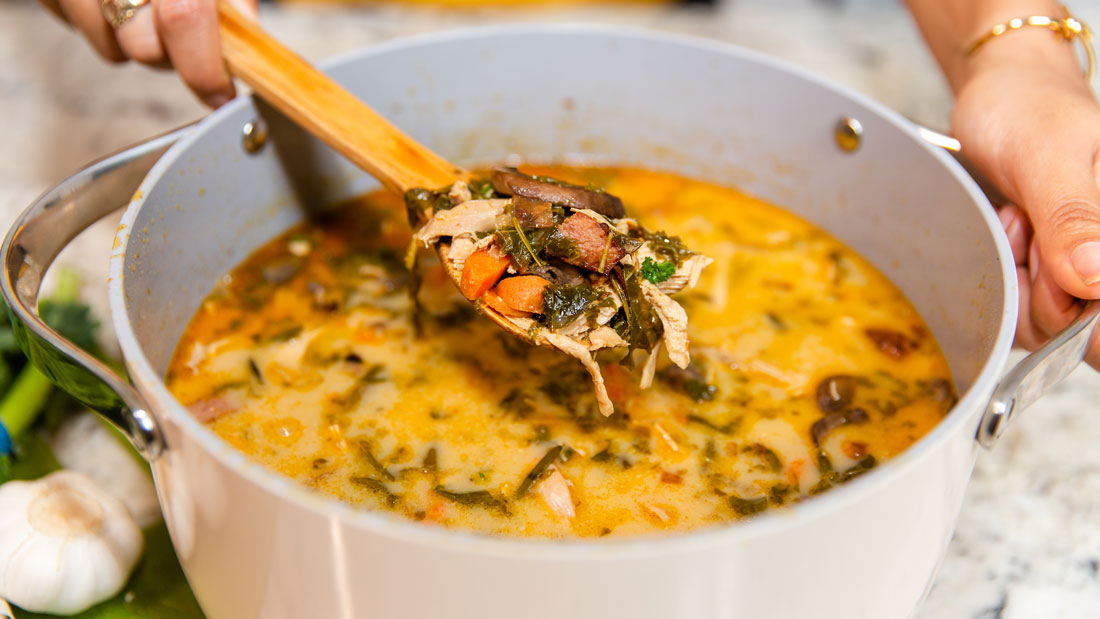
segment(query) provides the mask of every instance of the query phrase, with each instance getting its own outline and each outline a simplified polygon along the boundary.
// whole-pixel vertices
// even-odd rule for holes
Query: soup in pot
[[[422,259],[414,281],[404,259],[412,237],[400,196],[374,192],[289,231],[225,276],[195,314],[174,356],[166,379],[173,394],[219,436],[255,460],[318,491],[364,509],[385,511],[422,523],[503,535],[558,538],[620,536],[683,531],[733,522],[819,494],[874,468],[911,445],[941,420],[957,399],[945,358],[918,314],[900,291],[863,259],[821,230],[792,214],[728,188],[649,170],[553,166],[526,170],[600,187],[621,197],[634,217],[649,229],[675,231],[687,246],[713,259],[695,287],[674,296],[688,313],[691,363],[684,369],[659,356],[650,388],[638,384],[645,365],[603,360],[602,374],[615,413],[604,416],[582,363],[557,351],[530,346],[502,332],[461,295],[434,257]],[[419,310],[415,313],[408,289],[417,280]]]

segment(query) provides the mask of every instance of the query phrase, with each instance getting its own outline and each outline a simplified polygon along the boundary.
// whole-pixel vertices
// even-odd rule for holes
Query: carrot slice
[[[486,249],[475,251],[468,257],[464,265],[460,281],[460,290],[467,299],[472,300],[479,298],[487,291],[493,287],[506,270],[510,262],[508,256],[498,254]]]
[[[512,317],[529,317],[531,313],[514,309],[505,303],[497,293],[495,289],[491,289],[481,296],[481,300],[484,304],[502,315]]]
[[[508,278],[500,281],[496,288],[496,292],[505,303],[513,309],[527,312],[542,313],[543,309],[543,290],[550,284],[547,280],[538,276],[528,275]]]

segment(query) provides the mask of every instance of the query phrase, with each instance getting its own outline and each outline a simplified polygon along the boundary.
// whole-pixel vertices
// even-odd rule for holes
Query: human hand
[[[49,9],[80,31],[102,58],[115,62],[133,60],[155,68],[174,68],[185,83],[207,105],[216,108],[232,99],[235,94],[233,83],[221,57],[216,6],[217,0],[154,0],[136,9],[132,17],[116,29],[106,19],[101,8],[103,0],[40,0]],[[247,15],[256,15],[258,0],[232,0]]]
[[[952,122],[954,134],[963,145],[963,154],[994,182],[1012,204],[1003,205],[999,212],[1016,260],[1020,292],[1020,310],[1016,341],[1023,347],[1033,350],[1068,325],[1080,312],[1082,305],[1077,299],[1100,299],[1100,107],[1086,83],[1069,45],[1042,31],[1020,32],[993,42],[977,56],[957,90],[957,100]],[[1100,345],[1094,344],[1085,361],[1100,370]]]

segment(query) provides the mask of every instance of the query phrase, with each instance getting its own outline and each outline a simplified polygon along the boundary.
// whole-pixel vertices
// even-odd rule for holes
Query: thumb
[[[1086,299],[1100,298],[1100,190],[1097,185],[1100,173],[1094,153],[1073,157],[1056,150],[1040,154],[1032,160],[1039,168],[1030,171],[1020,189],[1021,196],[1032,221],[1041,256],[1041,266],[1063,290],[1076,297]]]

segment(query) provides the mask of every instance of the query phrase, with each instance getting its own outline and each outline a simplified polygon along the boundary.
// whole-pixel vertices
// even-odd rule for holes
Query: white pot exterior
[[[618,162],[666,168],[740,186],[815,221],[873,261],[910,296],[941,343],[964,398],[943,422],[910,450],[863,477],[815,499],[738,524],[677,537],[616,541],[558,543],[487,538],[362,512],[316,495],[248,460],[196,421],[169,395],[161,379],[176,341],[215,279],[303,215],[302,202],[322,205],[376,186],[336,155],[271,119],[273,142],[254,157],[240,149],[239,128],[258,113],[252,101],[240,100],[213,114],[158,162],[124,217],[111,267],[111,307],[131,376],[164,431],[167,448],[153,466],[168,526],[191,585],[210,619],[330,617],[425,618],[798,618],[907,617],[921,600],[950,536],[974,459],[976,426],[1012,343],[1017,295],[1012,258],[987,202],[951,159],[921,143],[906,123],[873,103],[796,70],[727,46],[611,29],[580,27],[522,27],[427,37],[368,50],[333,65],[332,74],[413,136],[455,160],[491,160],[511,154],[583,153]],[[866,129],[862,147],[855,154],[842,153],[833,142],[833,123],[844,114],[857,117]]]

